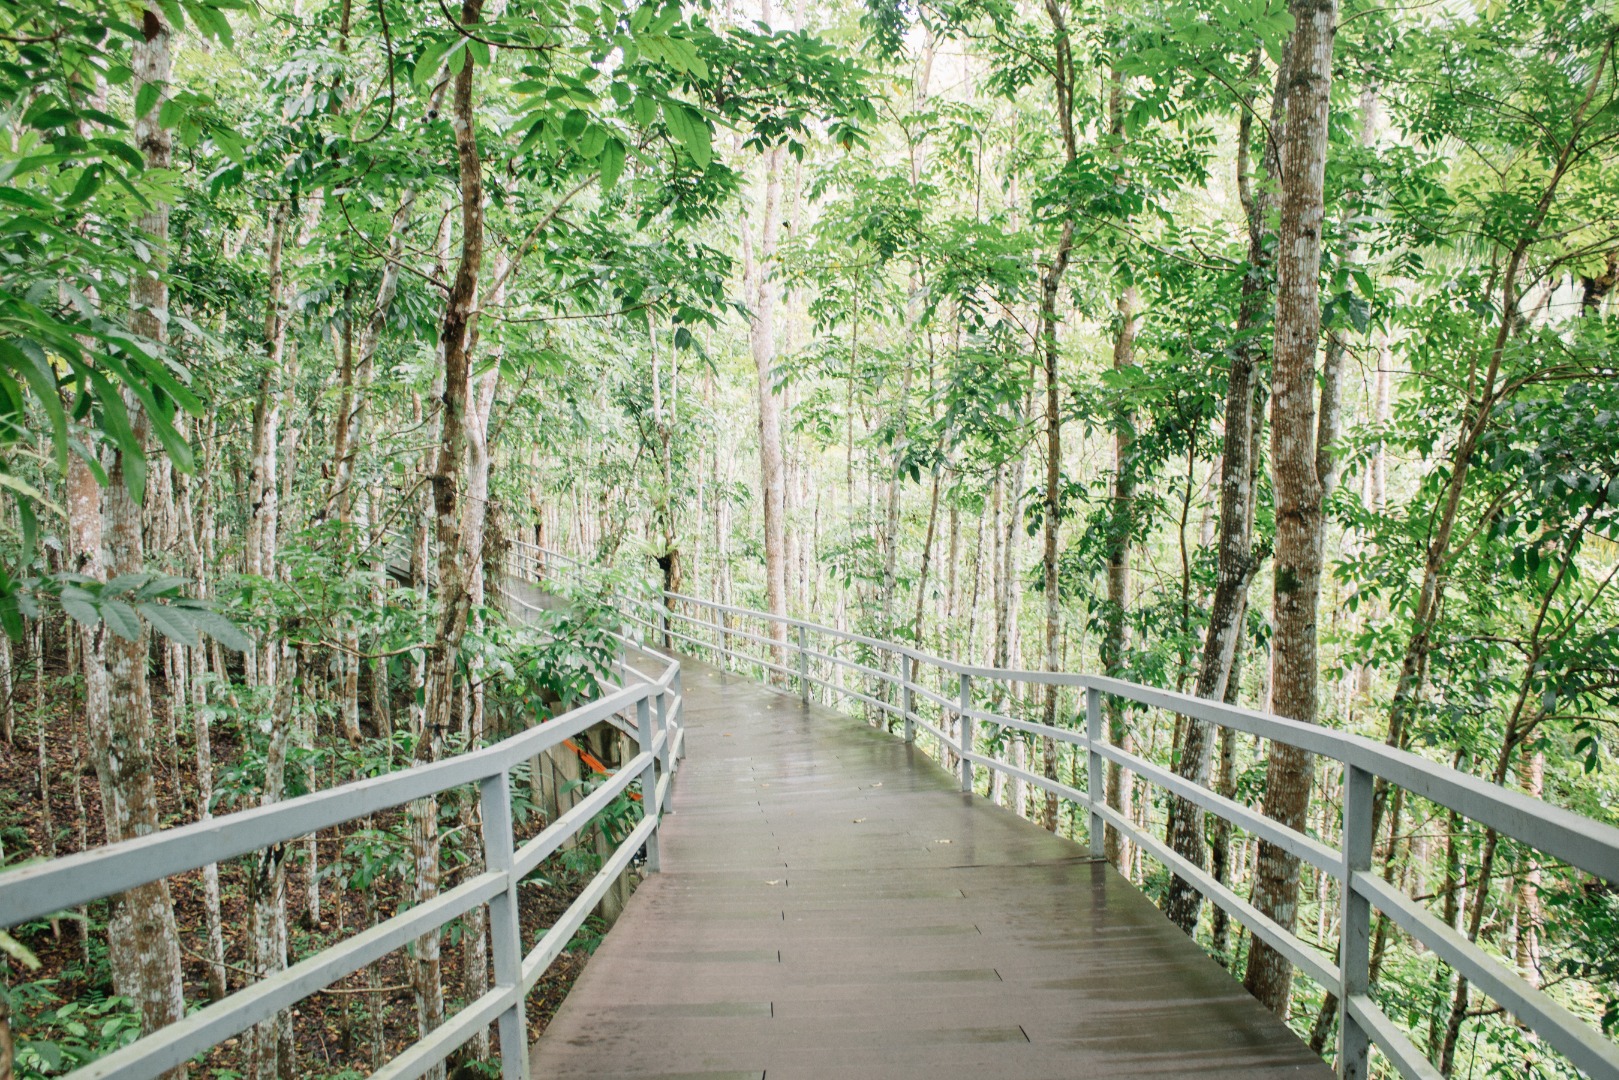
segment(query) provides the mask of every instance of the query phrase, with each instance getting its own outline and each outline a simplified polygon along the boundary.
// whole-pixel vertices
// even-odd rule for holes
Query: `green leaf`
[[[41,965],[34,953],[17,941],[4,931],[0,931],[0,952],[16,961],[24,967],[30,970],[38,970]],[[33,1043],[29,1044],[38,1050],[39,1044]]]
[[[711,133],[706,119],[693,109],[667,99],[663,104],[663,112],[670,132],[686,149],[700,169],[706,169],[712,158]]]
[[[21,373],[44,409],[52,425],[54,454],[58,469],[65,469],[68,440],[67,420],[62,404],[55,373],[43,357],[26,355],[8,342],[0,342],[0,359]]]
[[[609,138],[602,148],[599,162],[601,187],[604,194],[612,190],[622,172],[625,163],[626,151],[622,142],[615,138]]]
[[[152,602],[138,604],[138,611],[156,631],[172,641],[190,647],[199,647],[200,643],[196,626],[182,616],[185,609]]]
[[[101,606],[101,613],[109,629],[125,640],[133,642],[139,639],[141,624],[140,619],[133,607],[121,600],[104,600]]]
[[[580,155],[589,160],[595,160],[600,156],[605,146],[608,136],[607,130],[595,123],[587,126],[580,138],[578,147]]]
[[[194,21],[201,30],[215,38],[228,48],[232,45],[233,37],[232,29],[229,22],[213,3],[187,4]]]
[[[32,562],[38,538],[38,523],[33,504],[27,501],[18,500],[17,507],[21,536],[21,550],[18,557],[19,565],[25,566]]]
[[[453,52],[459,52],[463,47],[467,39],[458,37],[452,41],[439,41],[430,44],[419,59],[412,75],[412,81],[419,91],[425,91],[436,76],[445,59]]]
[[[144,117],[157,105],[162,89],[162,84],[154,82],[144,82],[137,90],[135,101],[135,117]]]
[[[31,485],[8,472],[0,471],[0,488],[5,488],[26,499],[48,507],[58,514],[62,512],[59,507],[52,503],[39,491]]]
[[[101,617],[94,603],[94,596],[87,591],[75,586],[64,586],[60,599],[64,611],[72,618],[86,627],[93,628],[101,624]]]
[[[143,572],[119,574],[107,581],[102,587],[100,591],[103,600],[120,595],[131,595],[149,580],[148,575]]]
[[[227,648],[241,653],[253,648],[253,642],[244,632],[228,619],[197,601],[189,601],[184,604],[189,619],[199,632],[214,638]]]
[[[78,205],[89,199],[101,186],[102,181],[101,172],[102,167],[98,164],[92,164],[82,171],[72,191],[64,202],[64,206],[70,207]]]
[[[644,93],[637,95],[634,99],[632,107],[632,114],[637,124],[645,127],[649,126],[655,121],[658,109],[656,99]]]

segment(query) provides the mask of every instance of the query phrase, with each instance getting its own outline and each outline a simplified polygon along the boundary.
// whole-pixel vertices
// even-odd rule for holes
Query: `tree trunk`
[[[1114,419],[1114,486],[1106,539],[1108,556],[1106,608],[1104,612],[1100,659],[1105,672],[1119,678],[1125,674],[1124,657],[1128,642],[1127,620],[1131,585],[1131,549],[1136,517],[1135,496],[1136,477],[1133,456],[1135,416],[1127,403],[1121,403]],[[1125,285],[1117,300],[1118,323],[1113,352],[1113,369],[1120,373],[1135,365],[1137,291],[1132,284]],[[1133,777],[1116,763],[1109,760],[1106,767],[1105,795],[1108,805],[1127,818],[1132,816]],[[1123,75],[1117,68],[1110,72],[1108,108],[1109,132],[1115,157],[1121,159],[1124,124]],[[1124,703],[1111,695],[1106,702],[1108,737],[1111,744],[1128,749],[1129,734]],[[1104,839],[1105,855],[1114,866],[1124,871],[1136,860],[1133,849],[1114,828],[1106,829]],[[1054,811],[1055,798],[1048,795],[1048,803]]]
[[[1541,957],[1541,935],[1544,923],[1544,915],[1540,892],[1542,873],[1538,853],[1527,847],[1521,857],[1523,861],[1517,890],[1518,930],[1515,958],[1520,974],[1531,986],[1539,988],[1543,980]],[[1538,800],[1544,796],[1545,760],[1544,751],[1525,749],[1522,760],[1522,782],[1525,793]]]
[[[469,587],[475,632],[482,625],[479,613],[485,601],[484,530],[488,519],[483,509],[488,505],[490,466],[490,421],[500,375],[499,350],[490,350],[492,362],[476,383],[469,409],[467,479],[467,555],[471,562]],[[475,1000],[489,989],[487,914],[481,905],[467,913],[463,947],[463,975],[468,1000]],[[472,657],[470,676],[476,685],[468,688],[469,706],[465,711],[465,743],[469,750],[481,747],[484,736],[484,701],[481,674],[483,668],[481,655]],[[504,273],[509,264],[503,252],[496,257],[495,276],[502,283],[491,289],[484,308],[496,308],[504,302]],[[461,825],[467,836],[479,835],[478,802],[465,798],[461,805]],[[475,1035],[469,1046],[473,1058],[486,1062],[492,1053],[487,1027]],[[468,847],[463,872],[470,877],[484,870],[482,849],[474,843]]]
[[[1129,408],[1122,405],[1115,420],[1113,495],[1108,526],[1107,600],[1104,614],[1100,658],[1105,673],[1116,678],[1125,676],[1124,657],[1128,642],[1127,614],[1130,601],[1132,537],[1135,525],[1135,467],[1132,461],[1135,417]],[[1118,299],[1119,328],[1114,344],[1113,367],[1121,372],[1134,365],[1136,291],[1128,286]],[[1133,777],[1115,762],[1107,762],[1105,796],[1108,805],[1125,817],[1131,816]],[[1130,736],[1124,702],[1111,695],[1105,700],[1109,740],[1113,745],[1124,747]],[[1133,848],[1113,827],[1106,828],[1104,850],[1109,862],[1123,872],[1134,861]]]
[[[1279,225],[1276,326],[1274,349],[1271,447],[1277,526],[1273,597],[1273,709],[1279,716],[1315,723],[1318,693],[1317,614],[1324,541],[1322,462],[1332,449],[1318,440],[1316,401],[1316,357],[1320,335],[1319,280],[1328,118],[1337,0],[1293,0],[1294,22]],[[1297,748],[1273,742],[1267,769],[1265,813],[1295,831],[1303,831],[1314,771],[1313,756]],[[1283,847],[1261,841],[1253,897],[1254,906],[1290,932],[1296,924],[1300,861]],[[1282,955],[1261,941],[1254,941],[1244,982],[1253,995],[1279,1015],[1286,1016],[1293,969]]]
[[[1042,521],[1043,544],[1042,559],[1045,606],[1045,667],[1055,673],[1061,668],[1060,642],[1061,614],[1058,571],[1058,545],[1062,507],[1061,401],[1057,302],[1074,241],[1074,217],[1066,215],[1041,279],[1038,351],[1044,368],[1045,394],[1044,422],[1046,464]],[[1045,0],[1045,9],[1053,30],[1055,52],[1052,70],[1064,160],[1070,166],[1078,159],[1074,118],[1075,73],[1068,31],[1060,0]],[[1055,727],[1058,687],[1051,683],[1045,687],[1043,707],[1044,724]],[[1056,752],[1053,738],[1043,738],[1043,764],[1046,777],[1056,779]],[[1048,793],[1042,815],[1042,825],[1053,832],[1056,828],[1056,798]]]
[[[16,712],[14,696],[13,673],[13,658],[10,634],[2,634],[0,638],[0,739],[9,745],[14,744]]]
[[[116,813],[105,823],[109,842],[152,834],[160,827],[153,765],[151,704],[147,679],[150,633],[145,624],[132,642],[112,633],[104,635],[108,682],[107,738],[96,763],[105,789],[112,790]],[[167,881],[160,881],[127,891],[122,897],[134,967],[134,984],[125,991],[139,1007],[144,1034],[179,1020],[185,1012],[177,932]],[[144,488],[145,462],[113,450],[103,506],[109,577],[144,573],[144,542],[139,494]],[[130,330],[163,348],[169,296],[164,274],[169,225],[169,207],[154,201],[136,225],[155,253],[153,271],[132,277]],[[160,9],[147,7],[142,14],[142,40],[132,48],[133,91],[149,83],[165,89],[169,81],[171,29]],[[158,106],[135,121],[135,141],[149,169],[169,168],[173,136],[158,122]],[[144,445],[150,436],[150,419],[133,395],[125,391],[125,405],[136,442]],[[188,1070],[181,1065],[169,1075],[182,1078]],[[116,919],[113,934],[124,933]]]
[[[663,376],[655,321],[650,309],[647,314],[648,340],[651,360],[653,420],[658,446],[661,483],[654,503],[654,520],[659,548],[656,558],[661,571],[665,610],[665,630],[661,643],[664,649],[674,649],[672,631],[675,602],[672,595],[681,589],[681,563],[674,483],[673,438],[673,391],[666,402],[662,386]]]
[[[1257,407],[1257,375],[1265,354],[1260,331],[1272,300],[1267,280],[1272,253],[1267,230],[1272,201],[1269,183],[1254,190],[1249,170],[1248,149],[1251,143],[1253,118],[1251,110],[1242,111],[1237,149],[1237,186],[1247,221],[1249,245],[1226,397],[1221,470],[1220,530],[1215,588],[1195,690],[1198,697],[1222,700],[1245,625],[1250,586],[1260,561],[1253,553],[1253,530],[1257,499],[1257,474],[1263,414]],[[1175,852],[1201,868],[1204,864],[1204,813],[1196,804],[1171,794],[1169,841]],[[1213,744],[1211,723],[1188,718],[1176,773],[1203,786],[1208,786]],[[1165,914],[1188,934],[1195,933],[1203,898],[1191,883],[1174,874],[1164,899]],[[1283,70],[1278,70],[1263,160],[1267,175],[1276,176],[1280,150],[1278,140],[1285,113],[1287,56],[1284,52]],[[1251,57],[1249,75],[1259,74],[1262,52],[1256,48]]]
[[[205,648],[189,650],[192,669],[192,718],[197,776],[199,820],[211,818],[214,767],[211,740],[211,716],[208,700],[207,666]],[[224,955],[223,932],[218,866],[211,862],[203,869],[205,918],[208,943],[207,977],[211,996],[217,1001],[229,992]],[[178,479],[181,539],[187,567],[193,579],[197,597],[206,597],[209,591],[206,584],[207,567],[199,537],[198,512],[205,514],[193,497],[191,480],[182,474]],[[205,450],[200,462],[200,471],[206,478],[212,460],[204,439]]]
[[[258,853],[247,888],[251,905],[251,927],[255,975],[260,980],[284,969],[287,962],[286,887],[286,844],[278,843]],[[271,710],[272,720],[265,760],[265,776],[260,805],[271,805],[281,800],[285,791],[285,776],[290,738],[293,684],[293,656],[276,642],[265,651],[275,656],[272,662],[263,666],[276,673]],[[284,1011],[254,1027],[251,1052],[250,1075],[257,1080],[275,1080],[294,1072],[290,1040],[290,1015]]]
[[[745,295],[751,307],[750,342],[755,371],[763,513],[767,607],[772,615],[786,616],[785,537],[785,484],[780,396],[774,386],[776,285],[771,278],[777,242],[783,147],[777,145],[768,153],[764,199],[759,214],[760,239],[755,253],[752,223],[744,216],[742,232]],[[785,623],[773,620],[766,631],[776,642],[770,650],[773,664],[784,664]]]
[[[912,642],[919,648],[923,648],[923,618],[928,578],[935,544],[940,494],[942,463],[934,466],[931,484],[929,511],[915,596],[915,605],[912,622]]]
[[[471,607],[469,584],[476,543],[481,549],[484,503],[464,502],[461,495],[468,454],[467,411],[470,389],[470,358],[476,332],[479,276],[483,257],[483,184],[475,130],[473,95],[477,65],[469,60],[455,77],[452,114],[460,177],[461,255],[446,303],[438,347],[443,384],[436,455],[430,478],[438,547],[435,632],[426,660],[422,723],[413,757],[420,764],[438,759],[444,734],[450,729],[455,689],[454,678]],[[415,870],[413,898],[419,904],[437,895],[439,879],[437,799],[430,797],[412,803],[409,810]],[[417,940],[413,969],[419,1034],[425,1035],[443,1022],[443,1004],[438,931]],[[479,23],[484,0],[463,0],[460,22],[465,26]],[[441,1065],[429,1073],[430,1080],[442,1080]]]
[[[913,365],[908,359],[903,365],[897,401],[892,407],[898,414],[897,436],[894,442],[892,459],[889,471],[883,530],[880,547],[883,553],[882,582],[880,601],[881,615],[877,636],[887,639],[895,638],[894,614],[896,597],[901,495],[904,457],[908,440],[909,403],[913,374]],[[871,689],[881,694],[882,688],[889,685],[886,680],[875,680]]]
[[[1211,874],[1218,883],[1229,885],[1232,881],[1230,862],[1232,823],[1217,815],[1211,833]],[[1228,799],[1236,796],[1236,748],[1235,729],[1223,726],[1219,736],[1219,757],[1215,791]],[[1229,917],[1225,910],[1216,906],[1211,917],[1211,944],[1216,960],[1228,968],[1234,959],[1229,950]],[[1236,704],[1238,699],[1243,652],[1240,645],[1232,656],[1224,701],[1228,704]]]

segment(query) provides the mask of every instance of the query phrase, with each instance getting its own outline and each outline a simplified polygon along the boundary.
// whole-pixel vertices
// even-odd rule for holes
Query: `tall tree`
[[[1280,177],[1280,136],[1285,127],[1288,55],[1285,50],[1276,75],[1262,158],[1263,172],[1256,187],[1250,165],[1255,108],[1245,102],[1240,112],[1235,179],[1247,226],[1247,251],[1225,399],[1220,479],[1219,535],[1215,584],[1195,691],[1199,698],[1226,700],[1228,685],[1245,624],[1250,587],[1258,565],[1253,536],[1258,497],[1257,484],[1263,411],[1257,407],[1261,364],[1266,354],[1262,331],[1271,307],[1270,267],[1274,258],[1270,222],[1274,201],[1274,181]],[[1200,867],[1205,864],[1204,814],[1193,802],[1172,795],[1169,840],[1175,852]],[[1206,787],[1209,783],[1214,751],[1213,724],[1192,717],[1188,721],[1176,769],[1178,774]],[[1167,916],[1189,934],[1195,931],[1203,897],[1190,882],[1174,874],[1163,903]],[[1251,81],[1262,72],[1263,49],[1254,47],[1247,70]]]
[[[109,839],[126,839],[151,834],[160,827],[156,785],[151,702],[147,673],[151,635],[144,622],[133,635],[109,634],[104,639],[108,681],[108,718],[105,742],[97,747],[97,766],[103,785],[113,793],[114,816],[106,822]],[[150,1032],[184,1017],[184,1001],[178,940],[170,892],[165,880],[126,891],[119,901],[127,913],[135,980],[124,991],[138,1001],[143,1030]],[[174,138],[160,118],[161,103],[171,80],[173,32],[162,9],[152,6],[141,11],[141,38],[132,49],[131,63],[136,100],[143,100],[142,87],[157,88],[147,111],[135,118],[134,140],[149,169],[169,168]],[[109,577],[146,573],[141,501],[146,488],[146,462],[126,449],[112,450],[103,502]],[[130,286],[130,330],[159,351],[166,346],[169,296],[163,259],[169,242],[169,205],[157,199],[138,222],[138,232],[154,254],[154,266],[132,278]],[[151,434],[150,418],[135,393],[126,389],[124,402],[136,442],[143,444]],[[182,1078],[187,1071],[182,1065],[171,1074]]]
[[[1073,213],[1065,214],[1053,247],[1047,255],[1041,275],[1037,350],[1044,374],[1045,477],[1042,520],[1042,563],[1045,604],[1044,661],[1048,672],[1061,670],[1061,611],[1059,581],[1059,536],[1062,513],[1062,429],[1058,300],[1074,246],[1075,224]],[[1054,86],[1063,164],[1070,169],[1078,158],[1075,112],[1076,75],[1067,18],[1062,0],[1044,0],[1054,39],[1054,53],[1050,69]],[[1058,687],[1050,683],[1045,689],[1043,712],[1045,724],[1055,725]],[[1042,747],[1047,775],[1055,773],[1055,742],[1046,736]],[[1047,829],[1056,829],[1055,801],[1048,798],[1042,820]]]
[[[751,312],[749,330],[751,351],[754,364],[762,499],[767,608],[773,615],[786,616],[786,485],[782,438],[782,400],[775,384],[777,285],[774,272],[779,227],[782,166],[785,149],[778,145],[766,151],[763,197],[757,215],[758,242],[754,242],[755,223],[749,215],[743,215],[742,245],[745,294]],[[785,642],[786,624],[773,620],[767,632],[772,637]],[[772,650],[773,662],[783,663],[783,649],[778,643]],[[770,19],[767,2],[765,20]]]
[[[1308,723],[1317,720],[1318,690],[1317,619],[1324,548],[1323,464],[1332,448],[1317,436],[1317,357],[1321,338],[1320,269],[1325,210],[1324,187],[1337,0],[1295,0],[1289,6],[1296,23],[1291,44],[1278,227],[1277,284],[1271,413],[1271,448],[1277,524],[1274,571],[1272,707],[1278,715]],[[1314,772],[1313,756],[1295,747],[1271,744],[1265,793],[1265,814],[1295,830],[1304,831]],[[1299,858],[1278,845],[1261,840],[1252,901],[1260,911],[1291,932],[1298,917]],[[1283,954],[1256,939],[1249,956],[1244,986],[1272,1011],[1286,1015],[1293,971]]]
[[[1131,554],[1136,525],[1135,411],[1123,394],[1112,417],[1113,447],[1112,494],[1105,531],[1106,557],[1106,603],[1099,657],[1105,674],[1122,678],[1128,639],[1128,621],[1131,587]],[[1112,364],[1115,374],[1123,376],[1135,365],[1138,295],[1134,282],[1125,282],[1116,299]],[[1107,104],[1108,130],[1116,159],[1124,158],[1124,76],[1116,65],[1110,72]],[[1108,805],[1126,817],[1132,816],[1132,776],[1111,759],[1106,765],[1105,796]],[[1109,742],[1130,749],[1127,707],[1121,699],[1110,695],[1106,704]],[[1107,827],[1103,838],[1106,857],[1115,867],[1127,872],[1132,861],[1131,847],[1114,827]]]

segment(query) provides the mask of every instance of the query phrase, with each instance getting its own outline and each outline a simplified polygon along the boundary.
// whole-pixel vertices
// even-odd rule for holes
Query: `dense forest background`
[[[1360,733],[1611,823],[1619,823],[1619,380],[1619,79],[1610,9],[1540,0],[1392,7],[1349,1],[713,3],[338,0],[32,4],[0,2],[0,485],[6,489],[0,592],[0,839],[5,863],[53,856],[456,752],[536,722],[594,692],[607,667],[610,591],[658,588],[820,622],[989,667],[1103,672]],[[448,798],[1,937],[18,1076],[54,1076],[477,870],[473,804]],[[1610,1036],[1619,1026],[1619,892],[1403,791],[1378,789],[1375,868]],[[354,980],[351,996],[267,1026],[196,1070],[206,1075],[359,1075],[489,983],[485,927],[468,924]],[[1380,920],[1373,949],[1374,994],[1447,1076],[1576,1074],[1447,966]],[[1340,831],[1339,770],[1193,721],[1112,706],[1112,741],[1330,844]],[[1330,957],[1340,902],[1330,878],[1112,766],[1107,800]],[[1330,1054],[1336,1002],[1141,851],[1110,835],[1108,857],[1314,1046]],[[518,626],[489,601],[513,538],[609,568],[571,612]],[[1066,835],[1084,825],[1036,789],[996,773],[983,794]],[[1077,701],[989,681],[979,690],[998,711],[1078,725]],[[983,731],[987,751],[1055,778],[1083,771],[1059,746]],[[461,1066],[487,1067],[487,1036]]]

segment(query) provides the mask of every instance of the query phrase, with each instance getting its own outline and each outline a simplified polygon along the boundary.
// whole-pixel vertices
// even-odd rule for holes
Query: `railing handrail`
[[[812,683],[882,708],[903,719],[908,743],[917,725],[926,728],[960,762],[963,790],[971,790],[974,765],[1005,772],[1088,808],[1092,853],[1100,855],[1104,823],[1132,840],[1337,995],[1340,1003],[1339,1075],[1355,1080],[1366,1077],[1368,1045],[1376,1044],[1404,1076],[1437,1079],[1437,1071],[1369,996],[1370,910],[1375,907],[1446,961],[1591,1076],[1619,1080],[1619,1046],[1371,871],[1373,784],[1379,778],[1609,882],[1619,883],[1619,828],[1361,735],[1097,674],[1025,671],[963,664],[902,643],[877,639],[809,621],[661,590],[664,603],[619,596],[653,616],[623,615],[650,630],[798,680],[805,701]],[[1296,747],[1344,765],[1343,851],[1330,847],[1108,742],[1101,720],[1101,697],[1105,694]],[[1103,761],[1110,761],[1291,852],[1339,881],[1343,906],[1337,964],[1330,964],[1223,884],[1112,809],[1100,796]],[[1081,791],[974,751],[973,730],[978,719],[1060,738],[1089,755],[1088,790]],[[1085,733],[973,708],[971,694],[973,679],[1072,688],[1085,693]],[[900,707],[808,674],[807,659],[812,655],[901,687]],[[670,627],[669,619],[797,653],[797,670],[689,636]],[[901,675],[808,649],[808,634],[863,646],[904,660]],[[678,604],[798,630],[797,640],[749,633],[679,611]],[[913,709],[917,695],[962,719],[959,740],[926,723]],[[918,684],[915,665],[933,667],[958,680],[960,695],[955,702]],[[591,566],[571,557],[514,538],[531,562],[554,559],[585,573]]]
[[[967,665],[897,642],[885,641],[804,620],[665,591],[667,598],[735,615],[781,624],[902,656],[959,677],[1098,690],[1136,702],[1288,744],[1317,755],[1362,768],[1416,794],[1458,810],[1468,817],[1606,880],[1619,880],[1619,828],[1361,735],[1184,693],[1089,673],[1049,672]],[[1445,791],[1450,799],[1480,800],[1497,805],[1479,814],[1449,803]],[[512,543],[581,565],[578,561],[515,539]],[[779,639],[783,648],[792,648],[790,640]]]
[[[440,760],[41,862],[0,870],[0,928],[10,927],[353,821],[471,783],[480,785],[485,872],[252,984],[69,1074],[69,1080],[154,1078],[480,905],[489,905],[495,986],[373,1075],[403,1079],[422,1075],[493,1021],[500,1024],[503,1075],[509,1080],[528,1080],[528,1053],[523,998],[643,845],[649,870],[657,870],[656,831],[684,739],[680,661],[616,634],[624,652],[636,652],[663,667],[654,677],[618,661],[626,686],[489,746]],[[638,713],[638,752],[598,788],[520,847],[514,843],[510,803],[510,772],[518,765],[631,707]],[[639,778],[644,816],[581,894],[525,954],[521,946],[516,899],[518,882]],[[533,608],[503,588],[511,601]]]

